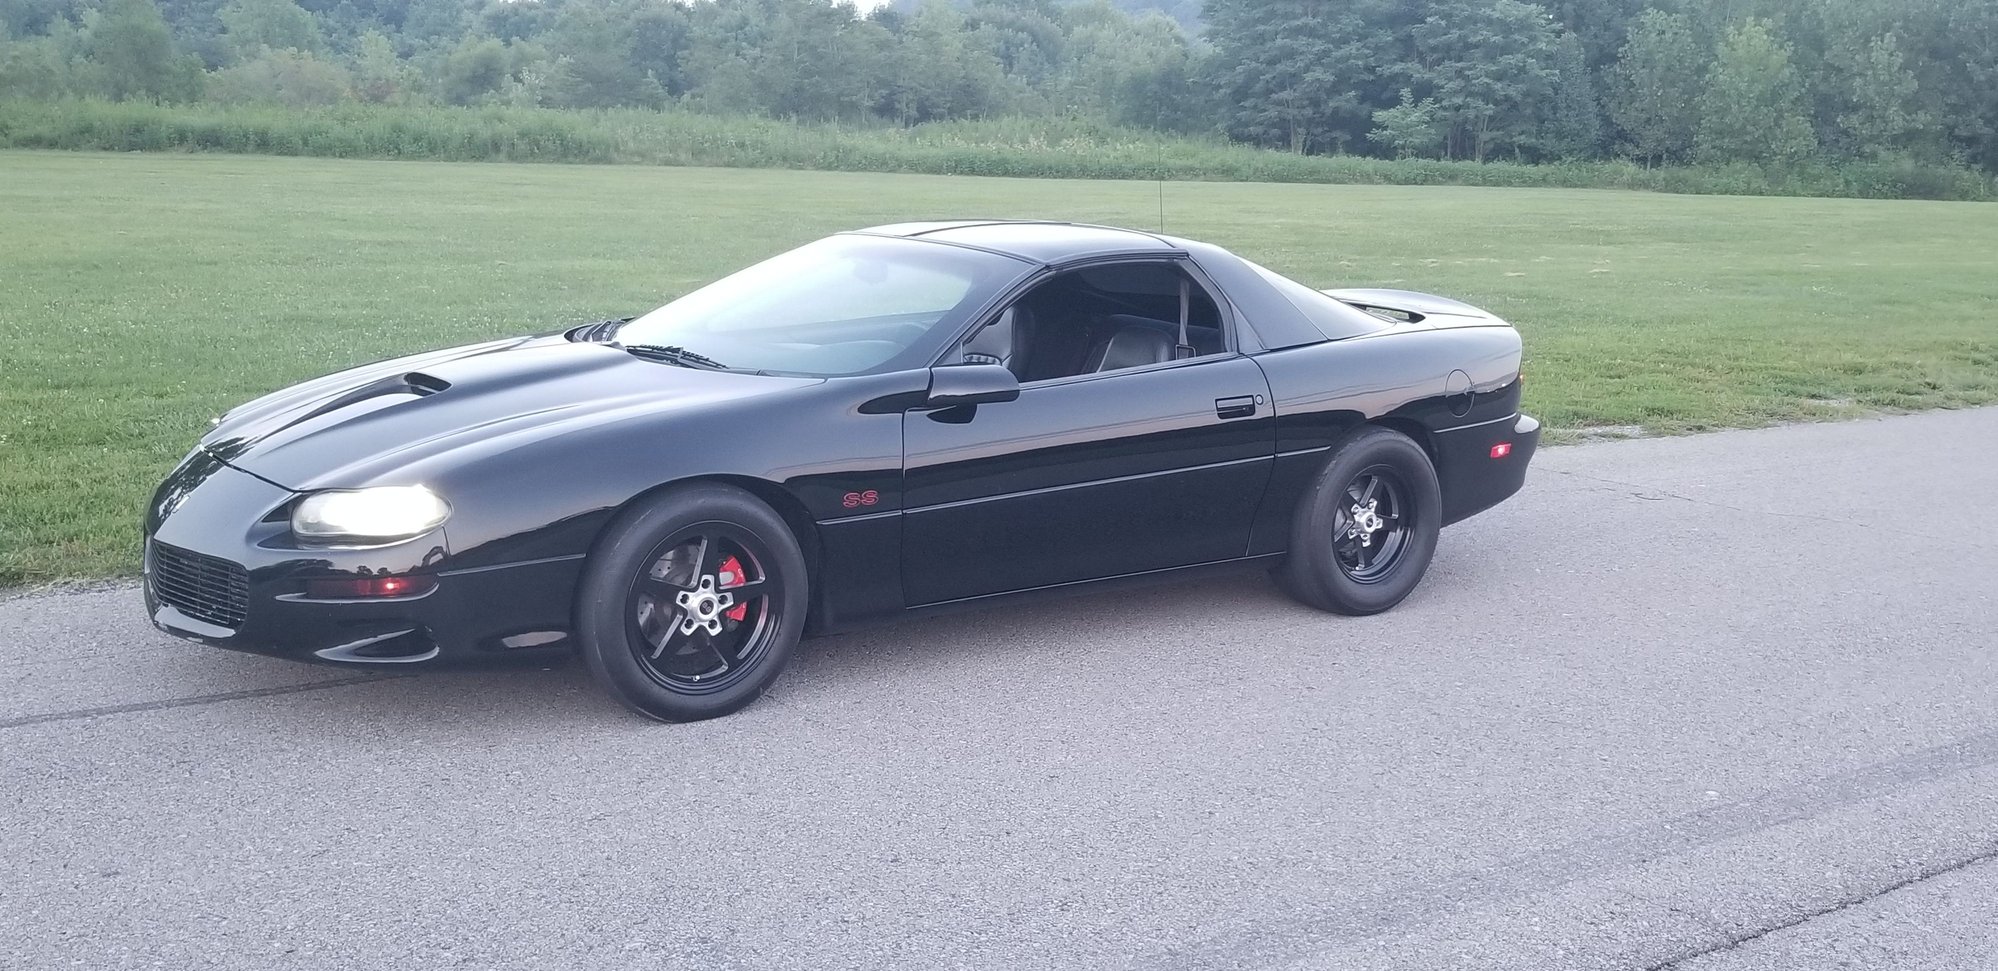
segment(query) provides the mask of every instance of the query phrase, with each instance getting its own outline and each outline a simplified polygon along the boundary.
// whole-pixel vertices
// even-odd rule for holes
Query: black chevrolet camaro
[[[1520,409],[1521,339],[1503,320],[1454,300],[1403,291],[1315,291],[1211,245],[1153,234],[1072,224],[985,221],[896,225],[829,237],[741,271],[636,318],[422,354],[349,370],[282,390],[227,412],[160,487],[144,518],[147,609],[163,631],[224,647],[353,666],[417,666],[578,650],[607,692],[635,711],[670,721],[720,716],[750,703],[779,676],[801,636],[1020,594],[1224,567],[1265,566],[1296,600],[1333,612],[1364,615],[1394,607],[1421,581],[1441,529],[1517,492],[1540,431]]]

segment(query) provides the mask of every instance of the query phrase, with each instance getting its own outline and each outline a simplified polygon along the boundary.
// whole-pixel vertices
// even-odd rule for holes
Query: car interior
[[[1102,265],[1064,273],[1033,289],[961,344],[959,363],[1004,365],[1024,383],[1159,364],[1177,359],[1224,353],[1227,343],[1220,313],[1210,294],[1177,266],[1159,261]],[[1180,352],[1180,320],[1185,314],[1188,351]]]

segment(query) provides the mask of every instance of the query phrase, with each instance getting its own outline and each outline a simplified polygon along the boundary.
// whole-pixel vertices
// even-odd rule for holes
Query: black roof
[[[1086,258],[1127,254],[1156,254],[1181,252],[1179,247],[1158,236],[1138,231],[1066,222],[1018,220],[961,220],[955,221],[917,222],[880,226],[859,231],[867,234],[892,236],[973,247],[998,252],[1032,262],[1047,264]]]

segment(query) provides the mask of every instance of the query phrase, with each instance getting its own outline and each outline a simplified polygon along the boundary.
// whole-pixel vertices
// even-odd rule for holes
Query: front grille
[[[153,590],[158,599],[201,621],[230,629],[238,628],[245,619],[248,603],[248,577],[245,568],[233,562],[155,542],[151,551]]]

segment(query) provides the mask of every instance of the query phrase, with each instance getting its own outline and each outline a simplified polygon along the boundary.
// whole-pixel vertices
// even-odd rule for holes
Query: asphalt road
[[[1998,409],[1547,450],[1520,498],[1445,534],[1430,579],[1406,605],[1381,618],[1343,620],[1290,605],[1259,575],[920,622],[814,642],[772,696],[737,717],[688,727],[645,724],[597,697],[579,668],[377,679],[186,645],[151,632],[131,588],[0,601],[0,965],[9,968],[857,968],[1320,969],[1998,967]]]

